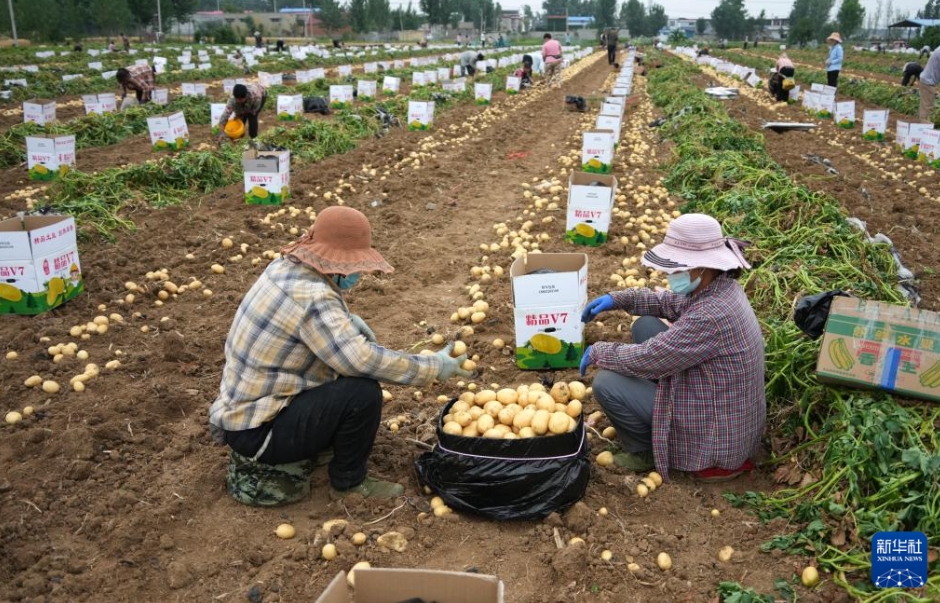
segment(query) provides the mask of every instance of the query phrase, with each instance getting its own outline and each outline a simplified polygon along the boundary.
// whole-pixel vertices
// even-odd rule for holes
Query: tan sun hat
[[[366,216],[357,210],[346,206],[332,206],[321,211],[307,233],[297,241],[281,249],[281,254],[307,265],[324,274],[336,274],[347,275],[359,272],[393,272],[394,268],[372,247],[371,234],[371,227]]]
[[[711,216],[693,213],[683,215],[669,223],[663,242],[645,253],[642,258],[642,265],[670,274],[697,268],[711,268],[723,271],[751,267],[742,254],[742,249],[748,246],[747,242],[724,236],[719,222]]]
[[[826,41],[833,40],[839,43],[842,43],[841,35],[837,32],[833,32],[829,37],[827,37]]]

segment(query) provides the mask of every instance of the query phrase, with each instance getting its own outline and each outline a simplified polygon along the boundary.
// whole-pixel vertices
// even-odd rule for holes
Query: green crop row
[[[798,469],[804,478],[799,485],[772,492],[725,495],[733,504],[750,506],[763,520],[785,517],[792,530],[763,545],[763,550],[779,549],[792,554],[814,554],[821,568],[832,572],[834,581],[864,603],[907,600],[923,602],[940,600],[940,575],[931,576],[924,592],[873,589],[869,575],[870,537],[878,531],[923,531],[934,548],[940,541],[940,437],[934,428],[940,420],[940,407],[905,403],[885,393],[850,390],[818,384],[813,373],[820,344],[804,336],[791,319],[793,302],[801,296],[839,288],[852,290],[862,297],[894,303],[905,303],[895,284],[897,271],[887,246],[871,244],[848,224],[836,200],[798,185],[768,155],[762,137],[729,117],[722,106],[693,85],[697,67],[668,58],[666,67],[650,72],[649,89],[653,101],[668,116],[686,108],[685,115],[668,120],[661,130],[675,145],[666,186],[688,202],[682,211],[709,213],[722,222],[727,234],[754,242],[747,252],[754,268],[741,277],[765,333],[769,430],[774,447],[772,465]]]

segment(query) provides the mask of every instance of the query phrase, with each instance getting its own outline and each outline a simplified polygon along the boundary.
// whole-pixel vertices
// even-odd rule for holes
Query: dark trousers
[[[381,387],[376,380],[356,377],[342,378],[299,394],[272,420],[256,428],[242,431],[226,431],[226,443],[239,454],[252,458],[256,455],[270,432],[271,437],[265,450],[257,460],[262,463],[276,465],[309,459],[315,460],[320,452],[332,448],[335,454],[328,468],[330,481],[335,489],[344,490],[357,486],[366,478],[368,461],[381,418],[382,398]]]
[[[656,382],[636,377],[627,376],[603,368],[596,373],[592,383],[594,396],[615,428],[624,452],[644,452],[652,450],[652,427],[654,403],[657,386]],[[642,316],[633,324],[632,331],[634,343],[642,343],[668,329],[667,325],[657,318]]]
[[[617,48],[616,44],[607,46],[608,60],[609,65],[613,65],[616,61]]]
[[[838,81],[840,70],[834,70],[832,71],[827,71],[827,84],[832,87],[838,87]]]
[[[258,134],[258,116],[265,106],[267,99],[267,93],[265,93],[262,98],[261,105],[256,113],[248,114],[246,115],[245,120],[248,128],[249,139],[255,139]]]

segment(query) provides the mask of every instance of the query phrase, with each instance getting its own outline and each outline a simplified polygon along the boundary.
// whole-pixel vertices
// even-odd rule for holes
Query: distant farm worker
[[[922,58],[931,54],[931,50],[929,45],[924,45],[921,49],[920,51],[919,58]]]
[[[940,84],[940,45],[931,54],[920,76],[919,85],[920,101],[919,116],[922,121],[932,121],[931,117],[934,111],[936,101],[938,84]]]
[[[224,137],[225,126],[232,115],[242,120],[248,127],[249,138],[254,139],[258,134],[258,117],[267,100],[267,91],[261,84],[236,84],[233,89],[233,95],[228,101],[220,117],[219,126],[221,132],[220,137]]]
[[[793,79],[795,75],[795,68],[793,63],[786,53],[782,53],[778,58],[775,67],[775,72],[770,78],[768,84],[768,89],[778,102],[787,102],[790,90],[794,88],[795,84]]]
[[[606,38],[606,46],[608,58],[608,64],[612,66],[616,63],[618,40],[618,33],[616,28],[611,28],[607,31]]]
[[[253,34],[253,36],[255,40],[255,47],[258,48],[262,48],[263,44],[263,42],[262,37],[260,32],[256,30]]]
[[[147,65],[135,65],[117,70],[116,77],[122,88],[122,102],[121,109],[138,104],[145,104],[151,101],[153,91],[155,87],[155,73],[153,68]],[[136,98],[127,99],[128,90],[134,91]]]
[[[484,60],[484,54],[474,50],[468,50],[463,52],[459,56],[459,63],[461,75],[473,77],[476,72],[476,63]]]
[[[349,311],[344,294],[366,273],[394,271],[391,265],[372,247],[371,228],[365,214],[347,206],[331,206],[320,212],[309,232],[280,251],[284,256],[271,262],[240,303],[224,346],[225,360],[219,395],[209,410],[210,433],[231,448],[226,487],[236,500],[249,505],[271,506],[298,501],[309,492],[311,475],[317,464],[327,464],[333,497],[353,493],[368,497],[396,497],[404,494],[402,485],[368,476],[367,464],[381,419],[383,396],[380,382],[424,386],[456,376],[467,377],[472,373],[460,368],[467,355],[451,358],[452,345],[431,355],[414,355],[387,349],[376,342],[376,336],[361,318]]]
[[[920,76],[924,68],[919,62],[912,61],[905,64],[903,69],[902,86],[912,86],[914,82],[920,80]]]
[[[553,39],[550,33],[545,33],[543,37],[544,42],[541,53],[544,61],[546,82],[554,88],[560,87],[562,80],[562,72],[563,58],[561,45],[557,40]]]
[[[764,342],[761,329],[742,287],[735,280],[742,270],[750,267],[741,252],[748,243],[724,236],[719,221],[705,214],[684,214],[669,224],[663,243],[644,253],[643,265],[666,273],[671,291],[636,288],[608,293],[589,302],[581,316],[584,323],[595,319],[602,311],[623,310],[638,317],[632,328],[632,343],[598,342],[586,348],[581,365],[582,375],[590,363],[600,368],[593,380],[593,393],[615,428],[623,450],[615,455],[615,463],[633,471],[647,471],[655,466],[665,477],[670,469],[688,472],[705,481],[728,480],[754,468],[749,458],[758,450],[766,421]]]
[[[120,33],[121,38],[124,51],[127,52],[129,51],[131,47],[130,42],[128,38],[124,33]]]
[[[827,75],[827,84],[832,87],[838,87],[838,82],[839,74],[842,68],[844,56],[841,37],[838,32],[834,32],[825,40],[830,48],[825,64]]]

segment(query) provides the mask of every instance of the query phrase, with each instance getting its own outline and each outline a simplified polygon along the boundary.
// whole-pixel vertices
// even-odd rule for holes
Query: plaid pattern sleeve
[[[720,277],[690,298],[670,294],[645,291],[617,292],[615,299],[620,307],[635,313],[668,318],[674,322],[668,330],[642,344],[599,342],[592,345],[591,356],[596,365],[619,373],[658,381],[653,416],[653,445],[657,468],[666,477],[670,468],[685,471],[697,471],[713,467],[735,469],[758,450],[766,421],[766,402],[764,388],[764,342],[760,327],[743,290],[732,278]]]
[[[367,341],[352,324],[343,298],[331,285],[308,268],[285,259],[273,261],[246,295],[237,311],[225,345],[225,362],[219,395],[210,408],[209,423],[228,431],[250,429],[272,419],[297,394],[344,376],[360,376],[393,383],[423,385],[432,382],[440,371],[440,362],[436,357],[403,354]]]
[[[138,93],[138,97],[146,100],[150,100],[151,94],[155,86],[155,78],[151,67],[147,65],[135,65],[127,68],[128,73],[128,77],[124,84],[124,90],[133,90]]]

